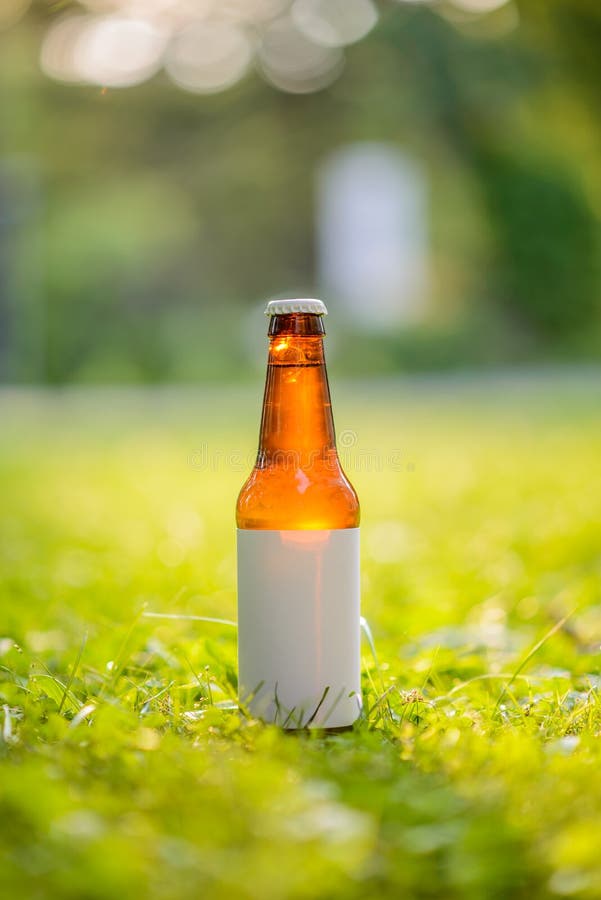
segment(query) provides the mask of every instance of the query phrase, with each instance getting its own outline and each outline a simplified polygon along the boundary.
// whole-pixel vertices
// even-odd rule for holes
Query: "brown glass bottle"
[[[312,726],[337,727],[349,725],[360,713],[359,656],[359,509],[358,497],[343,471],[337,453],[323,343],[325,306],[319,301],[273,301],[267,308],[270,318],[268,367],[256,464],[240,493],[237,505],[240,702],[253,713],[289,728]]]

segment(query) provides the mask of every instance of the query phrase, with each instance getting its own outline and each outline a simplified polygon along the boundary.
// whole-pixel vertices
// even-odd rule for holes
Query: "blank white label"
[[[240,702],[254,715],[287,728],[312,727],[340,727],[350,725],[361,712],[360,667],[360,603],[359,528],[327,530],[238,530],[238,645]]]

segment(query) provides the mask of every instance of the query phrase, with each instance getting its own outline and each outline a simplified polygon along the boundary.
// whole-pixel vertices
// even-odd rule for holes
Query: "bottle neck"
[[[272,316],[269,331],[269,351],[257,466],[262,469],[270,466],[289,467],[293,470],[304,469],[336,457],[335,435],[323,345],[324,327],[320,316],[303,313]]]

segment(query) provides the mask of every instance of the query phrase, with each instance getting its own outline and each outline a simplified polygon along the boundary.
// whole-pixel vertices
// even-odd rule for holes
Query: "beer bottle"
[[[254,468],[239,494],[237,505],[239,695],[241,706],[264,720],[291,729],[311,727],[342,728],[351,725],[361,712],[360,661],[359,507],[356,493],[343,472],[337,452],[323,345],[325,306],[319,299],[270,301],[265,314],[270,317],[268,362],[258,453]]]

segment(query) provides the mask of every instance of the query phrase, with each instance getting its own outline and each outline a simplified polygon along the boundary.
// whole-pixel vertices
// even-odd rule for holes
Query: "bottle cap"
[[[268,303],[264,314],[268,316],[283,315],[287,315],[295,313],[307,313],[317,315],[327,315],[327,309],[324,303],[318,299],[284,299],[280,300],[273,300]]]

